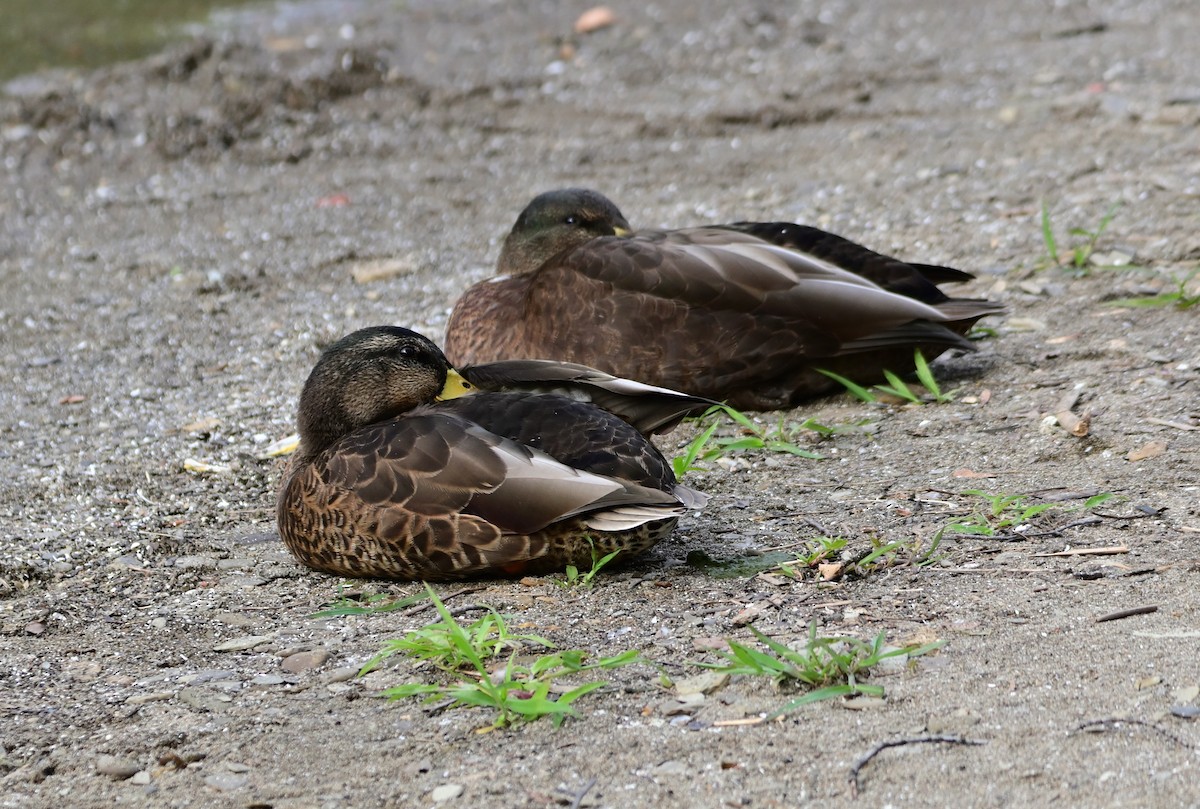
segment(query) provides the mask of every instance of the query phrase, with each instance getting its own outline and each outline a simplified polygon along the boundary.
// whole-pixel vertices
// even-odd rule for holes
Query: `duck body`
[[[456,304],[447,328],[447,356],[467,366],[502,359],[541,358],[580,363],[614,375],[729,403],[741,409],[778,409],[841,387],[817,370],[823,368],[864,383],[876,381],[884,370],[911,370],[915,348],[930,359],[950,348],[974,350],[963,335],[979,317],[1003,310],[995,302],[949,298],[935,284],[971,278],[959,269],[903,263],[824,231],[788,223],[744,223],[677,230],[629,231],[621,213],[597,192],[571,188],[538,196],[519,218],[502,251],[499,276],[469,288]]]
[[[435,402],[453,372],[437,347],[421,336],[397,327],[377,327],[352,334],[327,350],[306,384],[300,406],[300,447],[286,474],[278,497],[278,526],[284,542],[300,561],[315,569],[344,576],[439,580],[544,572],[572,564],[590,566],[593,552],[633,555],[653,545],[673,529],[680,515],[703,504],[704,496],[677,484],[669,464],[637,429],[609,412],[567,396],[524,392],[477,394]]]

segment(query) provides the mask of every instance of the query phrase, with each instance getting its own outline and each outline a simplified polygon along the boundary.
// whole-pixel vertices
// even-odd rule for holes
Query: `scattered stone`
[[[92,682],[99,676],[101,669],[100,664],[94,661],[77,660],[69,663],[63,668],[63,676],[79,682]]]
[[[251,679],[250,683],[254,685],[267,686],[279,685],[286,682],[284,678],[278,675],[272,674],[260,674]]]
[[[135,785],[144,786],[149,785],[152,779],[148,770],[140,770],[130,778],[130,783]]]
[[[705,694],[697,692],[692,692],[675,699],[664,700],[659,707],[659,711],[665,716],[690,715],[695,713],[706,700]]]
[[[462,795],[464,791],[464,786],[457,784],[444,784],[433,789],[430,794],[430,798],[436,803],[441,803],[456,799]]]
[[[1133,257],[1131,254],[1118,250],[1104,252],[1098,251],[1089,255],[1088,260],[1093,265],[1101,267],[1118,267],[1127,266],[1132,263]]]
[[[691,694],[710,694],[726,685],[729,680],[729,674],[713,671],[707,671],[691,677],[683,678],[674,682],[675,691],[681,698]]]
[[[326,678],[326,682],[331,683],[340,683],[349,681],[355,678],[359,671],[359,667],[349,666],[336,668],[330,671]]]
[[[885,699],[879,697],[869,696],[860,696],[855,698],[847,700],[841,703],[842,707],[849,710],[868,710],[886,707],[887,703]]]
[[[1175,705],[1170,708],[1171,715],[1178,718],[1191,719],[1200,718],[1200,706],[1188,705]]]
[[[218,712],[228,709],[233,698],[226,694],[216,693],[207,689],[195,687],[189,687],[180,690],[178,697],[180,701],[192,708],[203,711]]]
[[[96,769],[97,773],[121,781],[129,779],[143,769],[141,765],[131,759],[105,754],[97,758]]]
[[[1173,696],[1173,701],[1180,704],[1186,704],[1194,702],[1200,694],[1200,686],[1193,685],[1177,689]]]
[[[236,638],[221,643],[213,647],[213,651],[221,652],[234,651],[247,651],[272,640],[273,635],[255,635]]]
[[[217,570],[232,570],[252,568],[256,562],[252,559],[241,557],[234,557],[225,559],[218,560],[217,565]]]
[[[244,787],[249,783],[249,779],[243,775],[228,773],[215,773],[205,777],[204,781],[207,786],[218,791],[225,792],[230,792],[235,791]]]
[[[212,616],[213,620],[232,626],[244,628],[249,627],[255,624],[254,619],[240,613],[232,612],[221,612]]]
[[[316,668],[325,663],[332,656],[326,649],[317,649],[309,651],[296,653],[285,658],[280,666],[288,673],[296,674]]]
[[[25,627],[25,632],[30,635],[39,636],[45,633],[46,625],[40,621],[30,621]]]
[[[189,569],[203,569],[215,567],[215,560],[209,557],[200,555],[187,555],[175,559],[174,566],[178,568]]]

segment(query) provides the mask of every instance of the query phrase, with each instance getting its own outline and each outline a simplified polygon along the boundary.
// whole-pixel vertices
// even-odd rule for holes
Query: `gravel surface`
[[[735,806],[1199,806],[1199,384],[1198,309],[1113,305],[1121,299],[1175,293],[1200,260],[1200,22],[1191,0],[736,3],[671,1],[614,4],[615,25],[581,35],[571,31],[585,4],[428,0],[386,4],[331,1],[232,15],[206,35],[145,60],[88,73],[45,73],[13,81],[0,96],[0,368],[5,416],[0,421],[0,807]],[[279,463],[259,456],[290,431],[300,385],[323,345],[362,325],[400,323],[440,339],[456,294],[491,273],[503,235],[535,192],[574,184],[610,195],[636,227],[786,219],[824,227],[893,255],[972,270],[979,279],[952,292],[1005,301],[978,354],[936,364],[952,402],[915,407],[831,397],[782,415],[848,427],[827,439],[805,430],[795,439],[825,459],[758,453],[730,456],[686,480],[713,497],[708,508],[636,564],[600,574],[591,588],[564,588],[549,578],[438,587],[450,606],[492,605],[517,628],[599,656],[636,648],[653,662],[605,673],[610,686],[578,701],[579,719],[484,733],[492,713],[377,699],[380,689],[431,675],[410,662],[355,676],[385,642],[434,620],[428,609],[320,619],[311,616],[346,593],[411,595],[419,584],[341,581],[297,567],[278,540],[271,513]],[[753,645],[750,628],[799,644],[814,621],[821,635],[944,643],[938,652],[872,673],[886,699],[809,704],[772,721],[758,721],[794,695],[763,678],[735,677],[693,697],[663,683],[694,678],[728,638]],[[833,568],[723,578],[721,564],[804,550],[826,534],[848,540]],[[984,519],[990,503],[969,489],[1056,505],[986,537],[948,526]],[[1040,219],[1045,204],[1065,257],[1119,204],[1095,248],[1102,265],[1047,267]],[[888,563],[857,572],[847,561],[899,541]],[[889,748],[851,772],[881,742],[956,738]],[[688,425],[660,443],[672,455],[695,433]],[[1158,608],[1108,622],[1097,618],[1141,606]],[[918,564],[941,532],[932,565]]]

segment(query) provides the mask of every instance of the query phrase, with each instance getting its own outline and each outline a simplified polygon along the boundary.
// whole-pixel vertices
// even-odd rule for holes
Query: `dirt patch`
[[[337,3],[254,17],[148,60],[82,75],[46,74],[1,97],[0,327],[4,331],[0,583],[3,805],[486,806],[777,806],[851,801],[850,769],[880,742],[948,734],[985,745],[919,744],[887,749],[861,768],[858,799],[881,805],[1194,805],[1200,798],[1196,753],[1198,480],[1197,309],[1112,306],[1117,299],[1172,294],[1200,259],[1196,16],[1189,2],[942,4],[735,6],[667,2],[616,8],[617,24],[583,36],[570,33],[578,8],[421,2],[385,10]],[[417,675],[403,665],[357,680],[350,674],[387,640],[430,621],[429,612],[312,619],[347,586],[296,567],[277,540],[270,511],[278,470],[260,451],[289,431],[300,384],[323,344],[359,326],[392,321],[439,337],[456,294],[491,271],[502,235],[534,192],[569,185],[593,186],[612,197],[636,226],[783,218],[825,227],[888,253],[972,270],[980,279],[953,294],[1001,298],[1011,308],[977,355],[937,363],[953,402],[916,408],[830,397],[784,416],[870,429],[801,437],[824,461],[753,453],[687,478],[714,500],[649,556],[583,590],[535,582],[486,582],[449,602],[489,604],[564,647],[605,655],[636,648],[657,664],[612,671],[610,687],[580,700],[581,720],[477,735],[491,715],[375,700],[380,688]],[[938,653],[870,679],[888,690],[883,704],[815,703],[766,724],[745,724],[789,699],[762,679],[740,678],[682,710],[659,676],[688,677],[722,637],[751,642],[747,624],[785,641],[801,639],[815,620],[821,634],[946,642]],[[687,560],[700,550],[720,561],[809,546],[821,534],[846,538],[850,554],[901,541],[893,566],[862,576],[721,578]],[[913,564],[938,532],[987,506],[971,489],[1059,504],[1018,533],[945,532],[934,565]],[[1065,256],[1120,202],[1096,249],[1141,267],[1034,269],[1045,255],[1039,215],[1044,201]],[[1088,423],[1074,436],[1049,416],[1067,408]],[[352,583],[351,589],[406,595],[415,584]],[[1102,615],[1144,605],[1158,610],[1097,624]],[[662,443],[670,455],[692,435],[686,429]],[[1118,497],[1090,510],[1085,498],[1106,491]],[[1047,555],[1120,546],[1114,555]],[[186,472],[188,458],[219,471]]]

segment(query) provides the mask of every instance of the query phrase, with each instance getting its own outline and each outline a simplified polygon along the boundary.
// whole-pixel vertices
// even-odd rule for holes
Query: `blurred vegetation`
[[[0,81],[50,67],[74,67],[87,68],[148,55],[172,38],[181,35],[185,23],[205,21],[212,9],[240,5],[236,0],[0,0]]]

